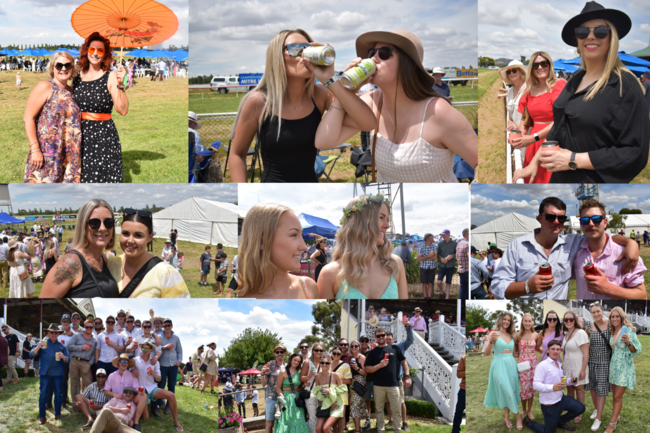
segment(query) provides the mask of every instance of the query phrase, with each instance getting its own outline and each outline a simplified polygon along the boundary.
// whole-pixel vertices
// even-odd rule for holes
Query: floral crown
[[[343,216],[340,221],[341,225],[346,222],[353,212],[359,212],[363,210],[363,208],[371,202],[378,203],[384,202],[390,209],[390,203],[389,199],[381,194],[371,195],[365,196],[361,196],[359,200],[355,203],[351,205],[346,206],[343,210]]]

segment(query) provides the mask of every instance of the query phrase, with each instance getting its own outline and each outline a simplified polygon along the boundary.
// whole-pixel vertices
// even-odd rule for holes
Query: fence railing
[[[429,343],[442,346],[453,354],[455,358],[459,359],[466,353],[465,344],[466,336],[455,328],[444,322],[444,315],[441,315],[438,321],[431,321],[429,324]],[[464,327],[460,329],[464,331]]]

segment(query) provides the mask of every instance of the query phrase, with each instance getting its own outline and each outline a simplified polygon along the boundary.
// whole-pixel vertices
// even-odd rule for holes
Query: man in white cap
[[[162,251],[161,256],[161,257],[165,262],[169,262],[169,260],[171,257],[172,253],[171,240],[166,240],[165,242],[165,246]]]
[[[435,83],[432,88],[437,91],[441,95],[445,97],[450,97],[450,90],[449,86],[446,82],[441,79],[446,74],[441,67],[437,67],[433,69],[432,75],[435,79]]]
[[[99,368],[96,373],[96,381],[86,387],[82,394],[78,394],[74,397],[76,401],[74,407],[76,412],[81,411],[87,418],[87,423],[81,428],[84,430],[91,428],[94,422],[93,416],[97,416],[97,414],[106,404],[111,399],[104,392],[107,376],[105,369]]]

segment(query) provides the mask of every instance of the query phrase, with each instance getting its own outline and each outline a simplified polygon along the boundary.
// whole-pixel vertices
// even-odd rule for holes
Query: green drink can
[[[304,49],[302,53],[302,57],[308,59],[312,64],[322,66],[328,66],[334,63],[336,55],[335,56],[335,51],[332,47],[328,46],[313,46]]]
[[[363,59],[359,65],[344,72],[341,81],[345,88],[350,89],[350,90],[355,89],[365,80],[376,72],[376,63],[371,59]]]

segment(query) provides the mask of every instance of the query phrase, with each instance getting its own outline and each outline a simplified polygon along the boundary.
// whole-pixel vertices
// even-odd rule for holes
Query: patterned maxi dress
[[[300,375],[302,370],[298,369],[291,378],[296,392],[287,391],[283,388],[291,388],[289,378],[284,379],[282,385],[283,391],[282,393],[286,402],[286,410],[282,410],[280,419],[276,420],[274,431],[276,433],[311,433],[305,420],[304,409],[296,406],[295,399],[299,394],[298,390],[301,385]],[[290,373],[287,368],[287,373]]]
[[[81,120],[82,142],[82,158],[81,183],[123,183],[122,154],[120,140],[113,119],[103,121],[89,120]],[[92,113],[111,114],[113,107],[113,101],[108,86],[109,71],[101,77],[92,81],[82,81],[79,76],[73,80],[74,96],[76,102],[83,113]]]
[[[71,92],[62,88],[53,81],[49,81],[52,87],[52,95],[43,107],[38,116],[36,130],[38,142],[44,158],[43,165],[40,169],[33,169],[31,162],[31,152],[28,157],[25,169],[24,183],[79,183],[81,170],[81,111],[75,102]]]
[[[538,363],[537,355],[535,351],[536,341],[534,340],[529,342],[523,341],[519,341],[519,363],[529,361],[531,368],[527,371],[519,373],[520,383],[520,395],[522,400],[527,400],[534,397],[535,392],[533,388],[533,381],[536,367]]]
[[[367,417],[367,409],[365,401],[365,396],[361,396],[353,390],[351,384],[350,393],[352,402],[350,407],[351,411],[351,418],[363,418]],[[366,387],[366,376],[356,373],[354,369],[351,368],[353,376],[353,382],[351,383],[357,382]],[[358,358],[355,358],[357,364],[350,364],[358,366],[360,365]]]

